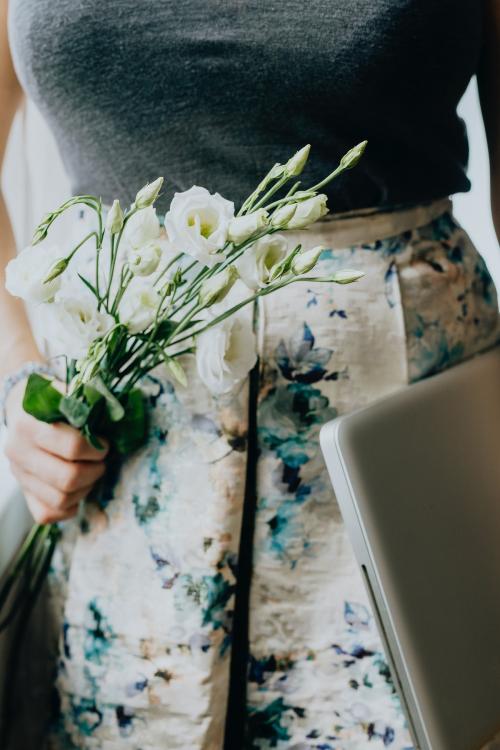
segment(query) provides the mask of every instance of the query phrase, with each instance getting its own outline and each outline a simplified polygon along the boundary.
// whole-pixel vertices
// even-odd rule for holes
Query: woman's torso
[[[330,188],[330,209],[335,210],[417,203],[469,188],[466,176],[467,144],[463,124],[456,115],[456,106],[478,63],[481,37],[481,3],[475,0],[319,0],[270,3],[259,1],[185,0],[181,3],[147,0],[10,0],[10,40],[20,81],[47,118],[55,134],[75,192],[99,193],[107,203],[115,196],[129,201],[139,185],[163,173],[168,181],[162,207],[170,200],[173,190],[183,190],[198,182],[238,202],[253,188],[259,176],[276,161],[282,161],[307,141],[315,148],[304,180],[324,177],[348,147],[367,137],[370,144],[361,166]]]

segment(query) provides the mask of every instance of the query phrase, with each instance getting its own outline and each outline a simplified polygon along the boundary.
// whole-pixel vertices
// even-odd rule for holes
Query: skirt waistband
[[[379,211],[372,209],[362,212],[328,215],[314,225],[315,234],[323,235],[329,247],[333,249],[341,249],[363,243],[369,243],[389,238],[426,225],[443,214],[452,210],[452,201],[448,198],[443,198],[428,204],[423,204],[401,209],[397,209],[389,211]]]

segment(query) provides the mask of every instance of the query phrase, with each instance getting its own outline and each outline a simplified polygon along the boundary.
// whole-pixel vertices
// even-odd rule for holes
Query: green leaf
[[[29,376],[23,398],[23,409],[38,420],[50,423],[60,421],[66,421],[60,409],[62,394],[52,386],[51,381],[36,373]]]
[[[186,374],[183,368],[180,363],[176,360],[171,358],[166,358],[165,362],[168,368],[173,376],[182,386],[186,387],[188,383]]]
[[[79,273],[78,274],[79,278],[98,300],[99,300],[99,296],[96,289],[91,283],[91,282]]]
[[[109,429],[110,419],[106,409],[106,401],[94,388],[87,391],[87,386],[84,386],[84,396],[89,404],[89,414],[86,422],[82,429],[84,435],[90,444],[98,449],[104,449],[104,445],[99,441],[99,436],[106,437],[106,433]],[[93,402],[89,401],[89,391],[97,397]]]
[[[121,454],[128,454],[136,450],[146,442],[148,426],[148,413],[144,395],[138,388],[130,392],[124,402],[124,416],[120,421],[109,426],[109,430],[104,435],[109,438],[116,450]]]
[[[82,399],[71,396],[64,396],[60,402],[60,411],[66,418],[70,425],[76,428],[80,429],[86,422],[90,412],[90,407]]]
[[[275,281],[279,279],[284,275],[290,271],[293,261],[298,253],[300,253],[302,247],[300,243],[291,251],[289,255],[285,258],[272,269],[270,276],[270,281]]]
[[[91,446],[99,450],[104,450],[104,445],[100,442],[98,438],[94,433],[89,427],[88,425],[85,425],[82,431],[85,437]]]
[[[98,375],[90,380],[87,387],[89,386],[99,393],[105,399],[110,419],[114,422],[117,422],[123,419],[124,415],[124,409],[121,403],[107,387],[102,379]]]
[[[90,407],[92,407],[100,400],[104,398],[102,394],[97,390],[93,387],[87,383],[86,383],[83,388],[85,398]]]
[[[176,328],[179,322],[168,319],[163,319],[158,325],[155,335],[155,340],[161,340],[168,339],[173,332]]]
[[[158,353],[161,357],[167,368],[178,382],[186,388],[188,381],[185,373],[183,368],[179,362],[166,354],[164,350],[158,345],[156,345],[156,349]]]

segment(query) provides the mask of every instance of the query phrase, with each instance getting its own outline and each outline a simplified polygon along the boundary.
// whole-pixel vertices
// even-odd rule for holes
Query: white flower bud
[[[279,263],[274,266],[271,271],[269,277],[269,281],[272,282],[276,280],[289,272],[291,269],[292,264],[296,256],[300,253],[301,249],[301,245],[299,244]]]
[[[165,297],[165,298],[171,295],[174,290],[175,286],[173,280],[169,280],[160,288],[159,292],[161,297]]]
[[[166,361],[167,366],[173,376],[182,386],[187,387],[188,383],[187,377],[183,367],[178,360],[168,357]]]
[[[294,215],[297,207],[297,203],[290,203],[284,205],[277,209],[276,209],[271,218],[271,223],[273,226],[282,227],[282,228],[286,227]]]
[[[32,245],[34,246],[38,244],[42,241],[47,237],[48,229],[45,225],[39,225],[35,230],[32,239]]]
[[[107,215],[106,220],[106,227],[107,231],[111,234],[116,234],[121,231],[122,227],[123,227],[124,217],[120,204],[118,200],[114,200],[112,205]]]
[[[285,167],[279,163],[275,163],[266,176],[263,178],[257,187],[254,196],[264,190],[272,180],[276,180],[284,175]]]
[[[253,235],[267,226],[269,222],[268,212],[264,209],[258,209],[258,210],[239,217],[234,218],[229,224],[228,233],[228,239],[236,245],[241,244]]]
[[[238,271],[234,265],[226,267],[226,268],[212,277],[203,282],[199,295],[199,304],[205,307],[208,307],[223,300],[239,277]]]
[[[363,154],[369,141],[365,140],[356,146],[349,150],[342,158],[339,165],[345,169],[350,169],[356,166]]]
[[[310,150],[310,144],[308,144],[298,151],[296,153],[287,163],[285,168],[287,175],[291,176],[296,176],[300,175],[304,168],[307,162],[309,156]]]
[[[48,284],[53,281],[57,278],[65,271],[68,266],[69,262],[67,258],[63,258],[56,261],[51,267],[46,275],[43,279],[43,284]]]
[[[32,246],[36,245],[45,239],[47,235],[49,229],[54,219],[58,214],[55,212],[49,212],[44,216],[39,224],[36,228],[33,235],[32,242]]]
[[[163,184],[164,178],[160,177],[154,181],[145,185],[137,194],[135,200],[135,206],[139,209],[145,208],[152,205],[156,200]]]
[[[321,254],[325,248],[320,245],[300,253],[296,255],[292,263],[291,270],[297,276],[305,274],[312,270],[315,266]]]
[[[82,383],[86,383],[98,374],[100,363],[107,351],[107,345],[101,340],[92,342],[89,348],[87,356],[77,362],[78,380]]]
[[[365,275],[363,271],[357,270],[349,269],[346,269],[335,272],[331,278],[331,282],[332,281],[339,284],[348,284],[357,281]]]
[[[143,246],[133,250],[129,254],[129,267],[133,274],[137,276],[148,276],[155,272],[160,262],[162,255],[162,249],[159,243],[153,240]]]
[[[278,163],[275,163],[268,174],[269,181],[270,180],[277,179],[283,175],[285,170],[285,168],[282,164]]]
[[[123,240],[135,250],[145,245],[152,240],[156,240],[160,237],[161,231],[160,223],[154,207],[150,206],[130,215],[126,220],[123,235]]]
[[[314,223],[319,219],[328,213],[327,202],[327,196],[323,194],[319,194],[298,203],[294,214],[287,226],[288,229],[302,229]]]

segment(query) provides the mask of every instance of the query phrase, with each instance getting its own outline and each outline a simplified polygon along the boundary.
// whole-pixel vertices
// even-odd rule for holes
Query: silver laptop
[[[408,388],[385,400],[323,426],[321,444],[339,505],[369,592],[394,679],[405,710],[416,748],[423,750],[479,750],[500,728],[500,350],[495,350]]]

